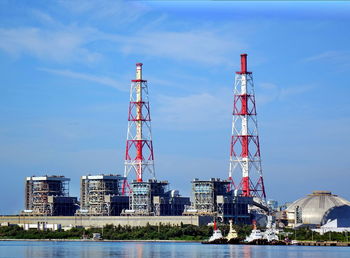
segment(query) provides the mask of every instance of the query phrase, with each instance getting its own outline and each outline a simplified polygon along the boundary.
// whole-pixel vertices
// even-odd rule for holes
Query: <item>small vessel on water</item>
[[[202,244],[227,244],[227,239],[223,237],[223,236],[220,229],[217,228],[217,224],[215,220],[214,221],[214,226],[213,235],[210,237],[208,241],[203,241]]]
[[[245,238],[244,242],[250,244],[265,244],[268,242],[266,241],[268,240],[264,239],[264,235],[262,231],[258,229],[257,229],[255,220],[254,222],[253,220],[253,229],[250,235]]]
[[[269,242],[267,243],[272,243],[279,242],[278,233],[278,231],[276,229],[276,224],[272,222],[272,216],[268,216],[268,223],[267,221],[266,231],[264,233],[264,239],[265,239]]]
[[[233,224],[232,220],[229,221],[230,225],[230,230],[227,236],[226,235],[227,243],[232,244],[237,244],[241,241],[240,240],[238,237],[237,231],[233,228]]]
[[[258,228],[257,230],[256,221],[253,221],[253,229],[250,234],[250,235],[246,237],[243,241],[238,236],[237,231],[233,228],[233,224],[232,220],[229,221],[230,225],[230,229],[228,235],[225,237],[223,237],[221,230],[217,228],[217,224],[214,219],[214,227],[213,234],[208,241],[203,241],[202,244],[237,244],[260,245],[284,245],[287,243],[284,241],[280,241],[278,237],[278,230],[276,230],[276,224],[272,222],[272,217],[268,215],[268,221],[266,231],[262,231]]]
[[[269,242],[275,241],[279,241],[279,239],[277,235],[273,229],[267,229],[264,233],[264,234],[263,238],[267,240]]]
[[[258,230],[256,227],[256,224],[254,220],[253,225],[253,229],[250,235],[246,238],[244,242],[247,244],[260,245],[283,245],[287,244],[283,241],[280,241],[278,237],[278,230],[276,230],[276,224],[272,222],[272,216],[268,216],[268,221],[267,226],[265,231]]]

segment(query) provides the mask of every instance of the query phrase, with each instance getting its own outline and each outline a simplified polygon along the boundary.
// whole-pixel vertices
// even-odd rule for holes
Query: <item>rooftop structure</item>
[[[285,210],[288,222],[288,226],[293,227],[299,225],[321,225],[323,219],[326,214],[330,214],[329,210],[330,211],[336,207],[346,205],[350,205],[350,202],[343,198],[333,194],[328,191],[315,191],[307,196],[297,200],[287,207],[287,209]],[[332,219],[337,219],[333,215]]]

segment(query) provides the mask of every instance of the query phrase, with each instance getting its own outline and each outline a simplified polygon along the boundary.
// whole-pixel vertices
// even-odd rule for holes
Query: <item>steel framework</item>
[[[121,193],[121,185],[124,181],[124,177],[117,175],[103,175],[90,175],[81,177],[81,210],[87,210],[89,214],[94,215],[103,215],[108,216],[112,214],[111,207],[111,203],[107,200],[112,199],[110,197],[119,196]]]
[[[44,176],[38,177],[32,176],[34,177],[27,177],[25,183],[25,210],[32,210],[32,214],[42,214],[53,215],[54,211],[53,200],[49,201],[51,196],[56,197],[68,197],[69,193],[69,183],[70,179],[63,176]]]
[[[206,181],[195,179],[192,183],[193,204],[193,208],[202,214],[212,214],[217,212],[217,197],[225,195],[231,195],[228,189],[230,182],[228,181],[222,181],[217,178],[213,178],[210,180]]]
[[[136,79],[132,81],[130,93],[130,100],[128,118],[128,125],[126,147],[124,176],[127,177],[131,172],[135,172],[137,182],[143,182],[143,173],[147,170],[150,174],[152,179],[155,179],[154,161],[153,146],[152,142],[151,125],[150,109],[148,97],[148,90],[147,81],[142,79],[142,63],[136,63]],[[125,183],[122,190],[125,192]]]
[[[230,148],[229,180],[233,183],[234,188],[242,191],[242,195],[248,197],[259,197],[262,201],[266,199],[262,170],[261,161],[257,118],[255,96],[252,72],[247,72],[247,54],[241,54],[241,71],[237,72],[235,76],[233,113],[232,134]],[[234,177],[236,170],[241,170],[242,178],[238,185],[234,185]]]
[[[138,182],[135,179],[131,184],[131,190],[129,201],[129,208],[133,211],[133,215],[142,215],[147,216],[152,215],[156,215],[157,209],[161,207],[155,207],[158,203],[155,204],[153,199],[156,196],[160,198],[163,198],[167,196],[166,193],[168,189],[168,181],[160,181],[149,179],[148,181]]]
[[[151,215],[152,209],[151,189],[152,185],[150,183],[146,182],[133,182],[132,184],[131,182],[132,192],[129,201],[129,208],[134,211],[135,211],[135,215],[147,215],[145,216]]]

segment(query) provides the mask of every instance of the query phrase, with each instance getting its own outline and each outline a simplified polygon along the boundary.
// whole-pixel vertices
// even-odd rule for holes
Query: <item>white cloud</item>
[[[114,33],[105,33],[95,29],[85,27],[79,28],[75,26],[65,26],[59,25],[53,28],[46,28],[28,27],[5,29],[0,27],[0,49],[15,56],[26,55],[30,55],[40,59],[62,62],[76,61],[81,62],[95,62],[102,57],[103,48],[97,52],[89,47],[89,43],[101,42],[105,41],[115,44],[114,51],[118,51],[126,55],[144,55],[147,57],[158,57],[171,59],[181,61],[189,61],[213,66],[220,65],[233,66],[232,57],[238,54],[243,45],[237,40],[223,35],[228,34],[218,30],[208,28],[197,30],[179,31],[157,31],[157,29],[148,27],[147,31],[142,29],[135,34],[129,35]],[[36,13],[43,19],[47,19],[52,20],[52,18],[41,13]]]
[[[158,57],[181,61],[187,61],[216,66],[221,65],[233,66],[232,57],[238,55],[242,48],[247,47],[237,35],[232,33],[232,24],[216,27],[206,24],[199,27],[189,28],[178,26],[182,30],[164,29],[164,24],[170,24],[165,14],[152,15],[152,19],[145,19],[150,8],[140,3],[132,2],[110,1],[59,1],[55,6],[58,10],[49,14],[36,9],[30,9],[30,15],[41,25],[26,25],[14,28],[0,28],[0,49],[15,56],[28,55],[33,56],[39,59],[50,60],[57,62],[69,62],[73,61],[84,62],[94,62],[100,59],[105,51],[113,51],[128,55],[135,55],[153,58]],[[76,18],[72,21],[68,20],[65,25],[55,14],[63,11],[72,14]],[[98,44],[105,44],[112,47],[105,49]],[[125,24],[132,29],[125,31]],[[106,27],[115,27],[106,32]],[[99,29],[102,21],[104,26]],[[94,19],[101,19],[96,23]]]
[[[305,61],[309,62],[314,61],[318,61],[324,59],[332,59],[336,58],[336,59],[344,54],[339,51],[327,51],[320,54],[308,57],[304,59]]]
[[[175,130],[208,130],[229,127],[232,119],[233,97],[233,92],[228,88],[218,90],[215,94],[206,93],[206,92],[179,97],[160,95],[156,96],[155,101],[156,108],[154,114],[154,121],[158,128],[163,128]],[[283,101],[291,97],[304,93],[313,89],[313,87],[309,85],[287,88],[283,88],[271,83],[262,83],[258,85],[261,89],[257,95],[256,93],[257,105],[259,106],[276,101]]]
[[[272,83],[260,83],[255,85],[256,89],[258,89],[258,93],[256,93],[256,97],[258,104],[258,105],[262,105],[275,101],[282,101],[294,96],[305,93],[313,89],[315,87],[312,85],[303,85],[286,88],[281,87]]]
[[[38,70],[51,73],[54,74],[72,78],[84,80],[112,87],[117,89],[121,91],[129,91],[128,87],[123,84],[122,84],[117,80],[109,77],[103,76],[99,76],[83,73],[74,72],[69,70],[50,69],[48,68],[38,68]]]
[[[71,13],[75,16],[81,15],[86,17],[86,20],[101,20],[105,21],[109,19],[113,21],[108,25],[116,25],[133,22],[135,21],[148,12],[149,8],[141,2],[121,1],[97,0],[92,0],[88,1],[84,0],[78,0],[74,1],[66,0],[62,0],[58,2],[58,6],[63,7],[65,11]]]
[[[311,85],[303,85],[301,86],[286,88],[282,88],[280,92],[279,97],[280,100],[293,96],[302,94],[307,92],[315,88]]]
[[[182,130],[205,130],[225,126],[230,123],[232,106],[230,102],[231,98],[230,94],[222,92],[220,94],[214,95],[207,93],[203,93],[181,97],[174,97],[161,95],[156,97],[157,108],[154,115],[155,119],[154,120],[158,127],[166,127],[167,129]]]
[[[329,64],[327,65],[336,65],[338,70],[339,67],[349,67],[350,65],[350,61],[349,63],[350,57],[350,52],[348,51],[338,51],[332,50],[334,51],[328,51],[312,56],[305,58],[304,61],[309,62],[316,62],[321,61],[327,63]]]
[[[99,54],[91,51],[86,47],[83,46],[88,42],[94,40],[89,36],[93,32],[88,29],[78,29],[73,27],[69,28],[68,27],[58,30],[41,29],[33,27],[25,27],[21,28],[16,28],[8,29],[0,28],[0,49],[15,56],[19,56],[23,54],[31,55],[41,59],[58,61],[59,62],[74,61],[95,62],[100,56]]]
[[[111,35],[107,36],[111,40],[113,40],[121,44],[121,51],[125,54],[142,54],[151,56],[164,57],[181,61],[194,61],[200,63],[215,65],[221,64],[228,65],[232,65],[231,57],[237,55],[243,44],[240,43],[239,40],[223,36],[226,34],[218,30],[206,28],[205,29],[184,31],[180,32],[170,31],[141,31],[138,35],[126,36]]]
[[[39,21],[43,24],[48,25],[60,25],[53,17],[48,14],[36,9],[33,9],[32,12],[33,16]]]

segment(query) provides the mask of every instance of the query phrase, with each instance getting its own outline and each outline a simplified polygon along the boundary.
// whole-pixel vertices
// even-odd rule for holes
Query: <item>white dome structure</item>
[[[343,198],[333,194],[328,191],[314,191],[313,193],[292,203],[286,210],[288,222],[288,226],[295,226],[301,224],[320,225],[325,214],[331,208],[340,206],[345,205],[350,205],[350,202]]]

